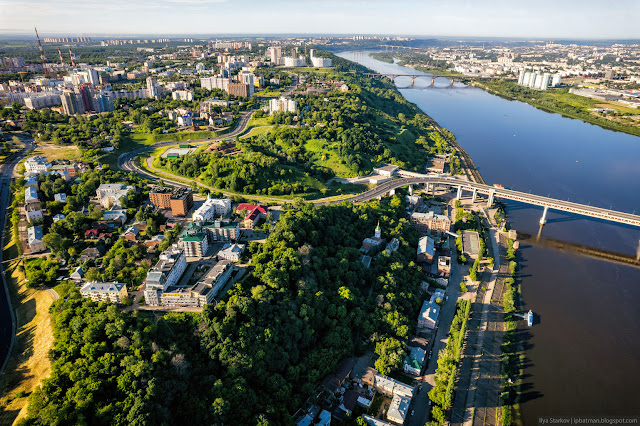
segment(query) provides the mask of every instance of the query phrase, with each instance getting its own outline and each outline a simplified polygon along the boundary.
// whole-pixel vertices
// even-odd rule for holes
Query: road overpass
[[[348,201],[356,203],[365,201],[384,196],[392,190],[403,186],[424,184],[435,193],[436,187],[446,187],[457,191],[457,199],[460,199],[465,191],[472,193],[473,201],[481,194],[487,196],[487,205],[491,206],[496,198],[515,201],[543,207],[543,213],[539,223],[545,224],[548,210],[556,210],[623,224],[640,227],[640,215],[633,214],[546,197],[469,181],[453,177],[427,175],[399,170],[397,174],[397,178],[383,183],[370,190],[346,199],[330,202],[333,204]]]

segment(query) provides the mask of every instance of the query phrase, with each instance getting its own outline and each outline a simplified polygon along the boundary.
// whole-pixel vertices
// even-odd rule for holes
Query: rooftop
[[[400,419],[404,422],[408,412],[408,410],[411,400],[410,398],[403,397],[395,394],[390,405],[387,412],[387,418],[394,419],[392,420]]]
[[[421,320],[436,323],[438,318],[440,310],[440,306],[434,302],[429,301],[425,301],[422,306],[419,317]]]
[[[116,191],[123,190],[127,188],[125,184],[121,183],[116,183],[118,184],[103,184],[99,185],[98,190],[103,191]]]
[[[417,251],[418,255],[422,254],[426,254],[432,257],[435,253],[435,242],[433,238],[427,236],[420,238]]]
[[[28,241],[31,243],[37,240],[42,240],[43,236],[42,226],[35,226],[27,228]]]
[[[479,256],[480,245],[478,232],[474,231],[469,231],[465,230],[462,234],[463,252],[468,254],[473,257]]]
[[[112,293],[117,293],[126,285],[122,283],[112,282],[89,282],[82,287],[80,291],[83,292],[89,292]]]
[[[174,188],[170,187],[165,187],[153,186],[150,191],[150,194],[154,193],[171,194],[171,199],[182,199],[188,196],[192,192],[189,188],[183,187],[178,187]]]

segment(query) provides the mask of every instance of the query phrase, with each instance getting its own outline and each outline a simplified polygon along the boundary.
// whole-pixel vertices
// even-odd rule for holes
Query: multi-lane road
[[[7,285],[4,274],[3,259],[3,250],[0,248],[0,279],[2,288],[0,290],[0,374],[4,370],[12,348],[15,334],[15,319]],[[0,165],[0,213],[0,229],[4,231],[8,215],[7,208],[10,202],[10,184],[15,166],[19,163],[24,156],[26,151],[33,148],[33,141],[31,137],[24,135],[20,135],[21,140],[25,143],[25,149],[18,152],[7,162]],[[4,232],[2,232],[2,237],[0,237],[0,244],[4,248]]]

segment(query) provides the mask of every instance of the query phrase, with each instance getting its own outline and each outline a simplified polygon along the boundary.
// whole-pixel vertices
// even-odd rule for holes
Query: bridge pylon
[[[543,214],[539,221],[540,225],[545,225],[547,221],[546,216],[547,218],[548,206],[545,206],[544,209]]]

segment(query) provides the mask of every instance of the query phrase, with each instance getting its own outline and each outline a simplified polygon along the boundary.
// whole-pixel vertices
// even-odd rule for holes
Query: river
[[[525,364],[520,411],[525,425],[537,424],[540,416],[640,415],[640,389],[640,340],[637,334],[640,329],[640,270],[525,243],[520,248],[521,281],[524,310],[532,309],[539,317],[540,323],[531,328],[521,325],[520,330],[525,339]],[[507,100],[458,83],[449,89],[449,80],[437,79],[435,88],[427,88],[431,79],[417,78],[413,89],[400,89],[401,93],[439,123],[454,133],[459,143],[470,154],[487,184],[499,183],[508,188],[628,212],[640,213],[640,138],[603,129],[597,126],[542,111],[521,102]],[[640,237],[640,229],[550,210],[542,235],[599,248],[635,255]],[[542,208],[508,202],[508,220],[514,229],[536,235]],[[425,74],[411,69],[369,58],[368,52],[342,52],[339,56],[366,66],[378,72],[402,74]],[[411,85],[411,78],[398,77],[395,84],[400,88]]]

